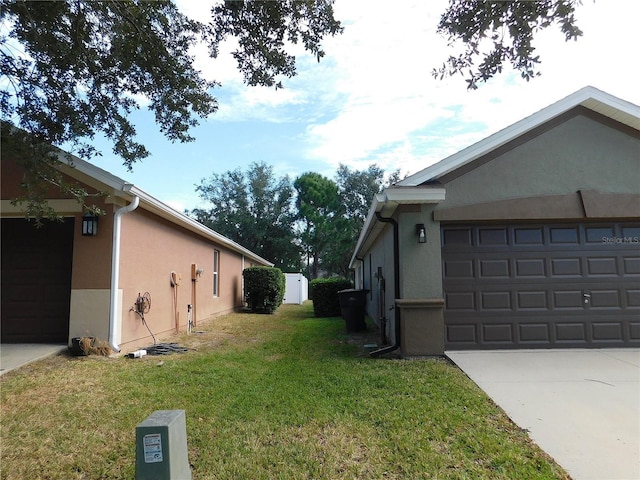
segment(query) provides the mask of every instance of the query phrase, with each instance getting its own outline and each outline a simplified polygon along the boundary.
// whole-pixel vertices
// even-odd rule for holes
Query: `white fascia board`
[[[264,265],[273,266],[273,263],[261,257],[228,238],[214,231],[185,215],[170,207],[146,192],[118,177],[71,154],[61,152],[58,159],[66,166],[62,168],[66,173],[74,177],[74,171],[82,174],[75,177],[86,176],[111,189],[110,194],[131,201],[134,196],[140,197],[140,207],[187,229],[193,232],[228,248]],[[87,180],[81,178],[77,180]]]
[[[385,216],[389,216],[393,214],[399,205],[406,204],[437,204],[445,199],[446,189],[429,187],[405,188],[391,187],[386,189],[381,193],[375,195],[371,205],[363,227],[361,231],[353,254],[349,264],[349,268],[355,268],[355,263],[362,247],[371,234],[377,230],[381,230],[385,226],[376,218],[376,213],[383,212]]]
[[[640,129],[640,107],[590,86],[587,86],[557,102],[466,148],[448,157],[397,183],[398,186],[417,186],[446,174],[490,152],[527,132],[580,105],[637,129]]]
[[[64,165],[63,172],[75,178],[74,171],[78,172],[97,181],[97,182],[106,186],[113,190],[114,193],[123,192],[125,187],[128,183],[124,180],[82,159],[64,151],[60,151],[58,155],[58,160]]]
[[[393,202],[400,204],[411,203],[423,204],[430,203],[438,203],[444,200],[446,192],[445,188],[439,187],[419,187],[403,188],[391,187],[382,191],[383,201],[384,203]]]

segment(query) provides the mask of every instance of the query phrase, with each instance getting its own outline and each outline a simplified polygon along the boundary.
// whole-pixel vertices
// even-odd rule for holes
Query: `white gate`
[[[283,301],[286,304],[300,304],[308,299],[308,280],[300,273],[285,273],[286,283],[285,295]]]

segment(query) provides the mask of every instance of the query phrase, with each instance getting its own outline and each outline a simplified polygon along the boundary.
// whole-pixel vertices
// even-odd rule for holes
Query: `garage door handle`
[[[591,294],[589,293],[583,293],[583,295],[584,303],[587,304],[590,302]]]

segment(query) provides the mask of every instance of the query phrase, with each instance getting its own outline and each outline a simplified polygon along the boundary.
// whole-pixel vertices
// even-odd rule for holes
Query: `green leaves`
[[[464,52],[456,56],[450,56],[439,69],[434,69],[433,76],[440,79],[459,73],[467,77],[468,89],[476,89],[479,83],[486,81],[502,71],[504,64],[509,64],[527,80],[540,75],[538,68],[540,57],[534,54],[535,49],[532,44],[535,33],[554,24],[558,24],[565,36],[565,40],[577,39],[583,32],[577,27],[574,12],[579,0],[499,1],[469,0],[451,0],[448,8],[442,16],[437,31],[448,38],[452,48],[459,40],[463,43]]]
[[[220,174],[214,174],[208,179],[203,179],[196,189],[202,199],[210,203],[211,208],[194,210],[189,213],[202,223],[253,251],[285,271],[298,272],[301,267],[301,256],[295,241],[293,226],[294,219],[293,204],[293,190],[288,176],[277,179],[273,172],[273,167],[267,165],[263,162],[253,162],[245,173],[239,169]]]
[[[10,87],[4,91],[3,117],[28,132],[38,135],[40,141],[58,145],[69,143],[85,154],[91,154],[90,140],[100,132],[113,142],[115,153],[122,157],[128,167],[149,154],[148,150],[135,140],[136,129],[128,119],[128,113],[140,107],[140,97],[154,113],[161,131],[171,140],[189,141],[188,129],[195,124],[194,116],[205,116],[217,110],[216,100],[207,91],[214,85],[203,80],[192,65],[188,49],[203,32],[204,25],[185,18],[170,1],[141,2],[129,1],[95,2],[74,1],[42,2],[8,1],[3,5],[2,18],[9,26],[9,33],[0,39],[4,81],[8,80]],[[25,53],[15,54],[18,44]]]
[[[324,36],[340,34],[343,30],[339,22],[333,18],[333,0],[282,0],[276,1],[228,0],[215,6],[212,10],[214,20],[211,25],[213,36],[211,48],[214,57],[217,53],[217,44],[229,35],[238,39],[239,47],[233,54],[248,85],[256,85],[282,87],[282,83],[276,79],[280,76],[291,77],[295,75],[295,57],[287,52],[285,46],[286,41],[296,45],[300,41],[306,50],[315,55],[319,61],[324,55],[320,42]]]
[[[286,52],[286,42],[296,43],[301,41],[305,48],[319,58],[324,55],[320,43],[323,36],[341,33],[340,23],[333,18],[332,0],[302,1],[229,1],[216,5],[208,22],[191,20],[181,13],[172,0],[123,0],[101,1],[77,0],[39,1],[7,0],[2,2],[0,44],[1,85],[0,108],[3,121],[27,132],[31,151],[12,152],[3,150],[3,154],[12,156],[31,172],[26,173],[33,179],[24,188],[47,190],[46,166],[31,161],[44,151],[54,152],[53,146],[63,147],[86,160],[99,153],[91,144],[95,136],[100,135],[111,141],[115,153],[130,170],[137,161],[149,156],[149,150],[136,139],[136,129],[128,116],[135,110],[145,107],[152,111],[159,130],[171,141],[188,142],[194,139],[188,132],[203,118],[215,112],[219,104],[210,91],[218,83],[205,80],[194,66],[190,48],[201,40],[208,43],[211,55],[217,56],[219,42],[230,36],[237,37],[240,46],[234,55],[248,85],[281,86],[277,76],[292,77],[295,73],[295,58]],[[24,198],[30,198],[29,208],[35,212],[47,208],[40,196],[27,191]],[[54,167],[57,155],[53,153],[45,163]]]

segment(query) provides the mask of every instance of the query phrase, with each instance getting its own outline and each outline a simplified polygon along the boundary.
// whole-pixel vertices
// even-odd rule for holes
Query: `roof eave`
[[[188,230],[237,252],[258,263],[272,267],[274,264],[228,238],[212,230],[193,219],[174,209],[132,184],[100,168],[73,155],[60,151],[59,159],[63,165],[62,170],[81,181],[85,182],[98,183],[105,186],[109,194],[121,199],[131,201],[135,195],[140,199],[140,207]]]
[[[462,150],[399,182],[397,186],[417,186],[439,178],[496,149],[523,134],[578,106],[583,106],[633,128],[640,130],[640,107],[630,102],[626,101],[590,86],[587,86],[551,105]]]
[[[380,213],[384,217],[391,217],[400,205],[409,204],[417,205],[426,204],[435,204],[439,203],[445,199],[446,189],[439,187],[391,187],[380,193],[375,195],[370,208],[356,245],[354,252],[350,261],[349,268],[353,269],[363,249],[369,245],[369,242],[376,238],[380,232],[384,229],[385,224],[381,222],[377,219],[376,213]]]

